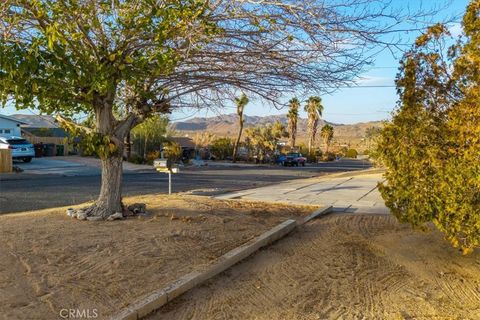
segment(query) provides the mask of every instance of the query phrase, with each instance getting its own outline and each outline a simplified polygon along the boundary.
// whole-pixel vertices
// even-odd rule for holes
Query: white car
[[[12,153],[12,159],[20,159],[26,162],[30,162],[35,155],[34,146],[29,142],[25,139],[20,137],[10,136],[12,137],[0,137],[0,149],[10,149]]]

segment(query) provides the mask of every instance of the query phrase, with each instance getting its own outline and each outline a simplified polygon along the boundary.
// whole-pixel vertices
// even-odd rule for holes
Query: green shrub
[[[233,153],[233,143],[232,139],[228,138],[221,138],[214,140],[210,148],[211,153],[218,159],[221,160],[225,160],[229,155],[230,157]]]
[[[480,110],[479,98],[480,76],[477,65],[480,60],[480,29],[478,29],[480,8],[477,1],[468,7],[463,23],[466,33],[466,43],[460,43],[451,50],[446,60],[432,48],[439,47],[443,42],[442,34],[446,33],[447,28],[439,24],[429,28],[428,32],[417,39],[414,49],[405,56],[396,82],[400,96],[401,106],[395,113],[390,123],[386,124],[379,139],[375,155],[388,168],[385,174],[386,182],[379,185],[379,189],[386,204],[399,221],[409,223],[415,227],[425,229],[427,223],[431,222],[442,232],[450,243],[467,254],[480,247]]]
[[[334,161],[336,159],[336,155],[332,152],[326,152],[328,153],[324,153],[322,158],[324,162],[325,161]]]
[[[145,159],[147,164],[152,165],[153,165],[154,160],[160,158],[160,152],[158,151],[153,151],[148,153],[146,159]]]
[[[358,154],[357,150],[352,148],[350,150],[349,148],[345,154],[345,157],[350,158],[357,158]]]
[[[145,163],[145,159],[141,156],[136,154],[132,154],[129,160],[129,162],[136,164],[143,164]]]

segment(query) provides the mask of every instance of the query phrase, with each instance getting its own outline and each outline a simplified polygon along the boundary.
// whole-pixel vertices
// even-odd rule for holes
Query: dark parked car
[[[288,153],[286,156],[284,162],[283,160],[283,165],[286,166],[298,166],[300,165],[305,166],[306,160],[306,158],[301,155],[303,154],[299,153]]]

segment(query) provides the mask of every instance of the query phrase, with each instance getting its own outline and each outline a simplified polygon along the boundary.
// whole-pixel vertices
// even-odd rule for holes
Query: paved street
[[[43,158],[34,160],[28,164],[20,164],[25,171],[18,174],[0,174],[0,213],[16,212],[76,204],[95,199],[98,194],[100,186],[100,172],[95,165],[69,162],[69,157],[65,157],[60,161],[58,157],[54,159]],[[226,164],[216,165],[212,163],[207,167],[185,168],[180,173],[173,176],[173,192],[182,192],[200,189],[215,189],[217,193],[221,193],[268,185],[274,183],[296,179],[313,177],[327,173],[357,170],[368,168],[368,164],[364,161],[350,160],[343,160],[338,162],[324,163],[303,167],[294,167],[238,165],[234,166]],[[158,173],[151,168],[144,166],[125,170],[124,177],[123,192],[125,196],[142,194],[163,193],[168,192],[168,182],[167,175]]]

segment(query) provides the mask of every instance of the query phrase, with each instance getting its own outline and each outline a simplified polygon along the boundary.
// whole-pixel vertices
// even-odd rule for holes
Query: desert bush
[[[352,148],[350,150],[349,148],[345,154],[345,157],[350,158],[357,158],[358,154],[357,150]]]
[[[147,164],[153,165],[154,160],[160,158],[160,151],[153,151],[148,153],[146,158],[145,160]]]
[[[266,161],[277,151],[278,145],[278,141],[283,137],[287,137],[288,134],[284,125],[277,121],[277,122],[265,126],[261,126],[251,127],[246,130],[245,135],[245,142],[252,155],[255,157],[256,161]]]
[[[132,154],[129,160],[129,162],[136,164],[143,164],[145,163],[145,159],[141,156],[136,154]]]
[[[163,149],[164,157],[171,160],[173,164],[174,163],[178,162],[181,158],[183,154],[183,150],[181,146],[177,143],[172,141],[167,141],[163,143]]]
[[[333,161],[337,158],[336,157],[335,153],[331,152],[327,152],[322,155],[322,160],[325,161]]]
[[[211,153],[218,159],[221,160],[225,160],[227,157],[232,155],[233,151],[233,143],[232,139],[228,138],[218,138],[213,141],[210,148]]]

